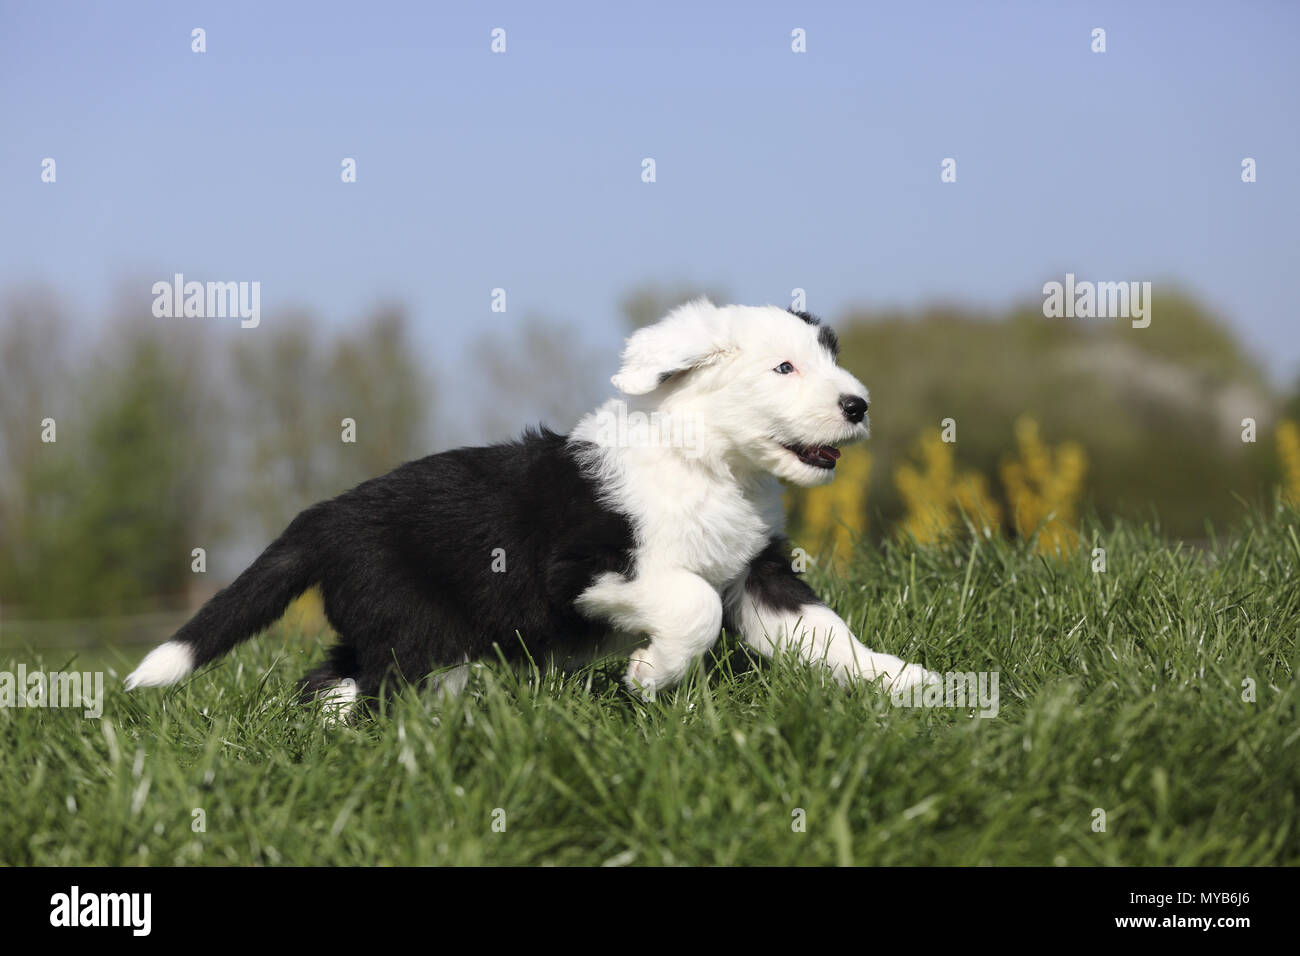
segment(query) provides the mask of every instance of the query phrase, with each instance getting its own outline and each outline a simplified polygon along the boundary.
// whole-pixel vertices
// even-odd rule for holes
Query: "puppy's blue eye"
[[[789,361],[783,362],[773,370],[779,374],[791,374],[794,370],[794,366]]]

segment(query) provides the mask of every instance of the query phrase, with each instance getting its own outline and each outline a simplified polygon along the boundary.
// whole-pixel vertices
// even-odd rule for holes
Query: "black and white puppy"
[[[837,363],[837,337],[811,316],[774,307],[716,306],[698,299],[631,335],[613,383],[621,394],[582,419],[567,437],[543,430],[513,443],[453,450],[411,462],[300,513],[258,559],[127,677],[126,688],[170,685],[274,623],[296,595],[319,584],[327,617],[339,637],[325,664],[304,678],[304,691],[328,699],[337,717],[393,676],[417,682],[433,672],[447,690],[463,686],[469,662],[501,653],[507,658],[574,663],[613,653],[630,653],[626,684],[647,698],[676,683],[727,627],[765,655],[787,645],[840,680],[867,680],[895,690],[938,679],[922,667],[866,648],[791,568],[779,479],[810,487],[831,481],[840,445],[868,436],[868,390]]]

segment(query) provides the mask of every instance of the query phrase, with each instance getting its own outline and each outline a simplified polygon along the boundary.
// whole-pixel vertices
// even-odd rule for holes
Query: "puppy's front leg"
[[[640,574],[633,580],[611,573],[603,575],[577,599],[578,607],[589,616],[603,618],[622,631],[649,636],[649,645],[633,651],[625,680],[630,690],[640,693],[645,700],[653,699],[657,691],[672,687],[681,680],[692,661],[701,656],[718,638],[722,624],[722,602],[719,593],[703,578],[686,571],[670,570]]]
[[[854,637],[847,624],[819,599],[790,566],[788,542],[776,536],[751,564],[746,578],[728,593],[728,606],[731,624],[739,629],[744,641],[768,657],[785,647],[793,647],[807,661],[827,667],[841,684],[850,680],[881,681],[886,689],[899,689],[940,681],[939,675],[894,656],[872,651]]]

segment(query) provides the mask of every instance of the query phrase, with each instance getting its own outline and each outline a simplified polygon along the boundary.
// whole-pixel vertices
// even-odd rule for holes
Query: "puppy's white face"
[[[831,481],[841,445],[868,437],[869,423],[866,413],[869,396],[865,386],[836,363],[838,347],[834,334],[811,318],[776,307],[714,306],[701,299],[683,306],[655,325],[638,331],[629,341],[621,371],[612,381],[624,392],[659,397],[658,407],[677,417],[691,416],[703,444],[702,454],[740,461],[798,485],[813,486]]]
[[[752,463],[782,479],[801,485],[820,485],[832,480],[840,446],[869,436],[868,391],[863,384],[837,364],[838,344],[832,331],[798,315],[773,307],[748,309],[739,319],[748,329],[738,338],[733,353],[712,379],[719,384],[711,405],[735,442],[737,451]]]

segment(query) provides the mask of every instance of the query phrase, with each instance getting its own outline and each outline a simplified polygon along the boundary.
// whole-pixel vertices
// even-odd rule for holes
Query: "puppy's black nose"
[[[868,402],[862,397],[851,395],[842,395],[839,400],[839,404],[846,418],[852,423],[856,424],[862,421],[868,409]]]

